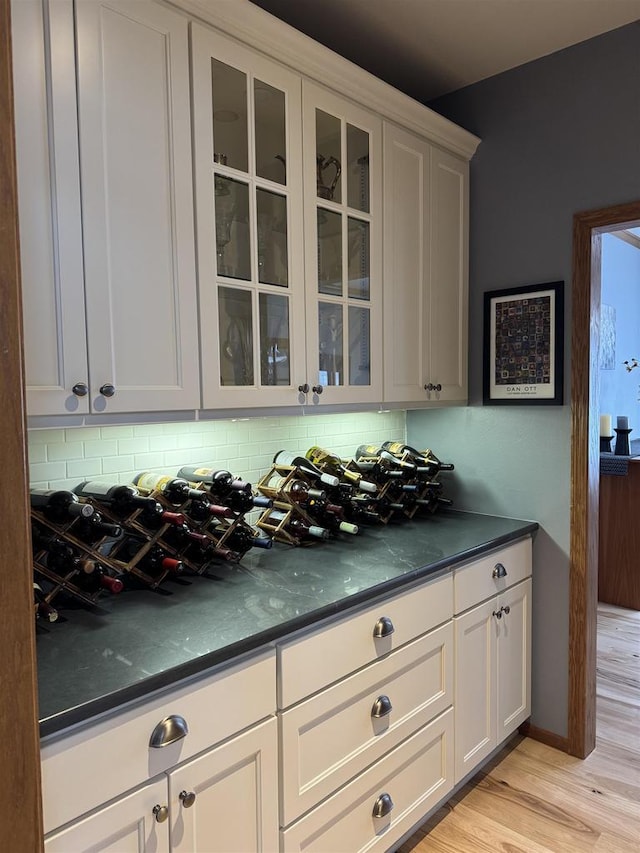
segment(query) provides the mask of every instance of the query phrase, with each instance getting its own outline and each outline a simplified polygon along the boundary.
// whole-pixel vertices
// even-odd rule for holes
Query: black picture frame
[[[564,281],[554,282],[492,291],[484,293],[484,340],[483,405],[562,405],[564,388],[563,375],[564,343]]]

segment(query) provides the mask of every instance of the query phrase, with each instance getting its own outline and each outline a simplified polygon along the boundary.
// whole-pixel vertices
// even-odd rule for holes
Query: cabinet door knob
[[[502,618],[502,608],[498,609],[500,610],[494,611],[493,611],[492,615],[496,617],[498,620]]]
[[[99,389],[101,394],[106,397],[110,397],[114,396],[116,390],[115,386],[109,383],[105,383]]]
[[[72,388],[73,394],[79,397],[85,397],[88,393],[88,387],[86,383],[82,382],[77,382]]]
[[[322,394],[323,390],[323,386],[321,385],[315,385],[312,387],[312,391],[318,395]]]
[[[154,748],[162,748],[171,744],[185,737],[188,733],[188,727],[184,718],[178,715],[171,715],[158,723],[152,732],[149,743],[149,747]]]
[[[501,608],[501,609],[504,613],[508,615],[510,612],[510,607],[511,606],[507,605]]]
[[[442,385],[439,383],[438,382],[435,386],[435,391],[440,392],[442,389]]]
[[[194,803],[196,798],[196,794],[192,791],[188,792],[184,790],[179,793],[179,798],[185,808],[190,808]]]
[[[375,701],[372,706],[371,715],[372,718],[382,718],[390,714],[392,710],[392,704],[388,696],[384,695],[380,695]]]
[[[298,391],[301,393],[306,394],[308,393],[310,389],[308,383],[304,383],[304,384],[298,386]]]
[[[384,616],[379,618],[374,627],[373,634],[374,638],[382,638],[391,635],[395,630],[392,622],[389,617]]]
[[[375,802],[372,813],[374,818],[381,818],[387,816],[392,810],[394,806],[392,799],[388,793],[384,793],[379,796]]]
[[[157,804],[153,807],[152,812],[155,817],[155,820],[160,823],[166,821],[169,815],[169,811],[168,806],[164,805]]]
[[[491,576],[495,579],[499,579],[503,578],[507,576],[507,571],[502,563],[497,563],[494,568]]]

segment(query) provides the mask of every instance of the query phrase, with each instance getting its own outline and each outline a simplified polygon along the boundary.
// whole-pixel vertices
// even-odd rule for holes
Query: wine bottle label
[[[397,454],[402,454],[406,446],[399,442],[386,442],[384,448],[393,454],[399,453]]]
[[[191,473],[200,476],[207,476],[213,473],[213,469],[211,468],[201,467],[203,468],[197,468],[193,469]]]
[[[98,481],[91,481],[84,484],[82,488],[76,494],[100,497],[107,497],[109,490],[113,487],[113,483],[105,483]]]
[[[146,472],[136,477],[134,483],[139,489],[151,492],[155,490],[163,490],[167,483],[176,478],[170,475],[160,475],[148,472]]]

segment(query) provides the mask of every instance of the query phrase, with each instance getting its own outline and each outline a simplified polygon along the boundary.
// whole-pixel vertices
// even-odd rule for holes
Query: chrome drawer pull
[[[149,747],[154,748],[162,748],[171,744],[185,737],[188,733],[188,727],[184,718],[178,715],[171,715],[157,724],[151,735],[149,743]]]
[[[155,817],[155,820],[160,823],[166,821],[169,815],[169,811],[168,807],[158,804],[153,807],[152,812]]]
[[[196,795],[195,792],[188,792],[184,790],[179,793],[179,798],[185,808],[190,808],[194,803],[196,799]]]
[[[384,616],[379,618],[375,625],[373,632],[374,638],[382,638],[391,635],[395,630],[392,622],[389,617]]]
[[[372,814],[374,818],[381,818],[387,816],[392,810],[394,806],[392,799],[388,793],[384,793],[379,796],[374,805]]]
[[[499,579],[503,578],[507,576],[507,571],[502,563],[497,563],[494,568],[491,576],[495,579]]]
[[[390,714],[392,710],[392,704],[388,696],[384,695],[380,695],[375,701],[372,706],[371,715],[372,718],[382,718]]]

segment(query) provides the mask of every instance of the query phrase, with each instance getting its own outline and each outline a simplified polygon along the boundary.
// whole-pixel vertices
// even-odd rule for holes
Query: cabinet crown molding
[[[379,113],[381,117],[395,122],[423,136],[433,143],[470,160],[481,140],[472,134],[290,26],[246,0],[174,0],[172,5],[234,37],[298,72]]]

